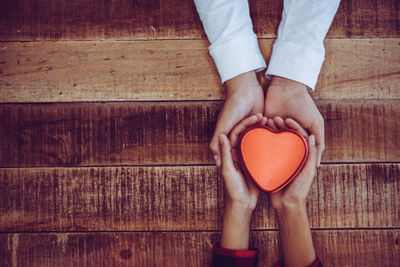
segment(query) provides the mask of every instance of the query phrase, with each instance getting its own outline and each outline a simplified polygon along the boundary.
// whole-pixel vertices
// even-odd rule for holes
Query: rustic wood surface
[[[169,41],[100,42],[5,42],[0,44],[0,102],[65,102],[88,101],[173,100],[216,100],[224,98],[219,76],[212,60],[208,53],[208,42],[204,40],[171,40]],[[326,40],[326,60],[321,71],[314,98],[321,99],[400,99],[400,41],[395,38],[385,39],[340,39]],[[274,40],[261,40],[260,44],[262,52],[268,62]]]
[[[4,104],[0,106],[0,167],[61,166],[84,166],[141,164],[150,165],[166,164],[170,165],[185,164],[212,164],[213,160],[208,147],[215,125],[217,115],[223,102],[203,102],[148,102],[69,104],[22,104],[18,105]],[[366,100],[362,101],[352,100],[320,100],[316,102],[325,120],[326,150],[323,157],[323,162],[397,162],[400,156],[399,144],[400,140],[399,129],[400,104],[398,100]]]
[[[57,1],[35,0],[0,0],[0,40],[65,40],[134,39],[165,39],[188,38],[205,38],[200,20],[192,0],[177,1],[159,0],[153,0],[144,2],[123,0],[117,1],[105,1],[93,0],[75,1],[61,0]],[[397,0],[343,0],[327,37],[397,37],[400,33],[399,22],[399,8]],[[255,31],[263,38],[274,37],[281,18],[283,0],[258,0],[250,2],[250,9]]]
[[[48,168],[0,169],[0,231],[108,231],[131,230],[140,231],[181,230],[214,230],[221,229],[223,209],[223,183],[214,166],[181,166],[179,167],[112,167],[90,168]],[[333,165],[322,165],[312,187],[308,200],[308,210],[311,228],[365,228],[400,227],[400,212],[394,212],[400,210],[400,200],[397,196],[400,191],[400,164],[367,164]],[[275,216],[270,206],[267,195],[262,195],[252,221],[252,229],[277,229]]]
[[[212,244],[218,241],[220,236],[220,232],[101,232],[89,233],[34,233],[0,234],[0,252],[6,266],[147,266],[210,266]],[[319,230],[313,231],[313,237],[317,253],[324,261],[324,266],[396,266],[400,259],[399,246],[400,230],[386,229],[388,230]],[[259,266],[272,266],[279,258],[279,248],[278,235],[276,231],[257,231],[251,233],[252,244],[260,250],[260,261]]]
[[[0,0],[0,266],[209,266],[212,246],[219,241],[224,202],[223,183],[213,162],[208,146],[225,95],[217,71],[208,51],[208,42],[192,0],[171,1],[163,0],[135,1]],[[396,0],[342,0],[338,11],[325,41],[326,56],[313,97],[325,119],[326,152],[307,201],[307,206],[315,247],[325,266],[399,266],[400,256],[400,101],[400,2]],[[280,256],[277,223],[267,195],[262,195],[252,218],[251,245],[260,249],[260,266],[272,266]],[[250,11],[263,55],[268,63],[272,46],[281,17],[283,0],[250,0]]]

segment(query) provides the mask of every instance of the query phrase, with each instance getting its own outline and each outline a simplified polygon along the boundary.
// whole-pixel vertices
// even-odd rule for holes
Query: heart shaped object
[[[272,193],[279,191],[283,188],[296,177],[303,167],[308,157],[308,145],[304,137],[295,131],[289,129],[275,130],[266,126],[257,125],[250,128],[241,134],[238,146],[239,157],[242,169],[255,183],[258,187],[264,191]]]

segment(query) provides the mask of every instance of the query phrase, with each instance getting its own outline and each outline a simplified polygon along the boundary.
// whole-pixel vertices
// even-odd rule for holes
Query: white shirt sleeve
[[[196,7],[208,38],[211,44],[209,48],[210,53],[213,58],[221,77],[222,83],[240,74],[253,70],[260,71],[265,69],[266,65],[259,48],[256,34],[254,32],[249,12],[249,8],[247,0],[195,0]]]
[[[278,29],[278,37],[275,43],[266,74],[267,76],[274,75],[284,77],[305,84],[309,89],[314,90],[322,64],[324,60],[325,52],[323,41],[339,6],[340,0],[285,0],[283,13],[281,22]]]
[[[325,51],[323,42],[341,0],[284,0],[284,8],[281,22],[278,29],[278,37],[275,43],[267,71],[267,76],[274,75],[283,77],[303,83],[313,91],[324,59]],[[195,0],[196,7],[208,38],[211,44],[209,49],[223,82],[240,74],[253,70],[260,71],[264,69],[266,65],[258,45],[256,33],[254,33],[247,0]]]

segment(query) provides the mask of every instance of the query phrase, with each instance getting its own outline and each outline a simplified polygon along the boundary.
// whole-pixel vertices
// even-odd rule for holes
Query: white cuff
[[[244,37],[241,36],[219,44],[217,42],[209,46],[210,53],[213,58],[221,77],[222,83],[240,74],[253,70],[260,71],[265,69],[266,65],[258,45],[257,37],[254,33]]]
[[[278,42],[280,43],[275,43],[266,74],[268,76],[274,75],[290,79],[301,83],[309,87],[309,91],[314,91],[318,78],[319,73],[324,60],[325,51],[322,45],[322,49],[317,49],[301,44],[297,44],[289,42]]]

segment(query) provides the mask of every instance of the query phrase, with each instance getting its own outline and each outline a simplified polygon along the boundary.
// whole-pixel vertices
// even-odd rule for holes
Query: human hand
[[[324,120],[313,100],[307,91],[306,86],[298,82],[277,76],[273,76],[271,83],[267,91],[265,101],[265,111],[264,113],[266,117],[271,118],[278,116],[285,118],[292,118],[298,122],[313,135],[314,135],[317,149],[317,159],[316,163],[319,167],[321,160],[322,154],[325,148],[324,135]]]
[[[304,167],[294,180],[287,186],[281,190],[270,195],[271,202],[272,206],[275,210],[292,208],[296,209],[305,207],[305,202],[310,189],[311,185],[316,173],[317,151],[315,141],[315,137],[312,135],[308,136],[306,132],[297,122],[290,118],[284,120],[280,117],[276,117],[273,119],[268,119],[267,124],[270,127],[274,129],[291,129],[297,131],[303,135],[307,140],[309,148],[309,153],[308,158]]]
[[[264,92],[257,79],[255,71],[251,71],[237,76],[227,81],[226,82],[226,100],[222,109],[219,114],[215,130],[211,141],[209,145],[215,160],[217,167],[220,167],[221,163],[221,154],[219,144],[219,138],[220,134],[228,135],[232,128],[247,116],[263,112],[264,106],[263,98],[264,96]]]
[[[267,121],[268,126],[275,129],[282,129],[289,128],[300,132],[307,140],[309,148],[309,156],[303,169],[291,183],[281,190],[270,195],[271,205],[275,209],[278,220],[284,265],[287,266],[309,266],[316,260],[316,255],[313,243],[307,214],[305,202],[310,189],[311,185],[316,173],[316,165],[318,154],[315,142],[315,137],[311,135],[307,137],[307,133],[297,122],[290,118],[285,120],[279,117]]]
[[[219,141],[222,162],[221,167],[221,171],[224,181],[226,192],[226,203],[242,209],[253,210],[255,207],[257,202],[259,191],[255,185],[250,181],[246,180],[243,175],[240,168],[237,148],[236,147],[241,133],[254,124],[266,125],[267,120],[260,112],[247,118],[240,122],[232,131],[230,135],[230,141],[225,134],[220,134]]]
[[[256,206],[258,198],[259,192],[257,188],[252,182],[245,179],[239,167],[239,161],[236,147],[240,134],[250,126],[257,124],[265,125],[267,120],[260,112],[259,114],[248,117],[238,124],[232,131],[229,140],[226,135],[220,133],[219,140],[222,161],[221,168],[221,172],[224,180],[225,190],[225,202],[224,221],[222,235],[220,244],[222,248],[235,249],[241,249],[243,250],[248,248],[251,215]]]

